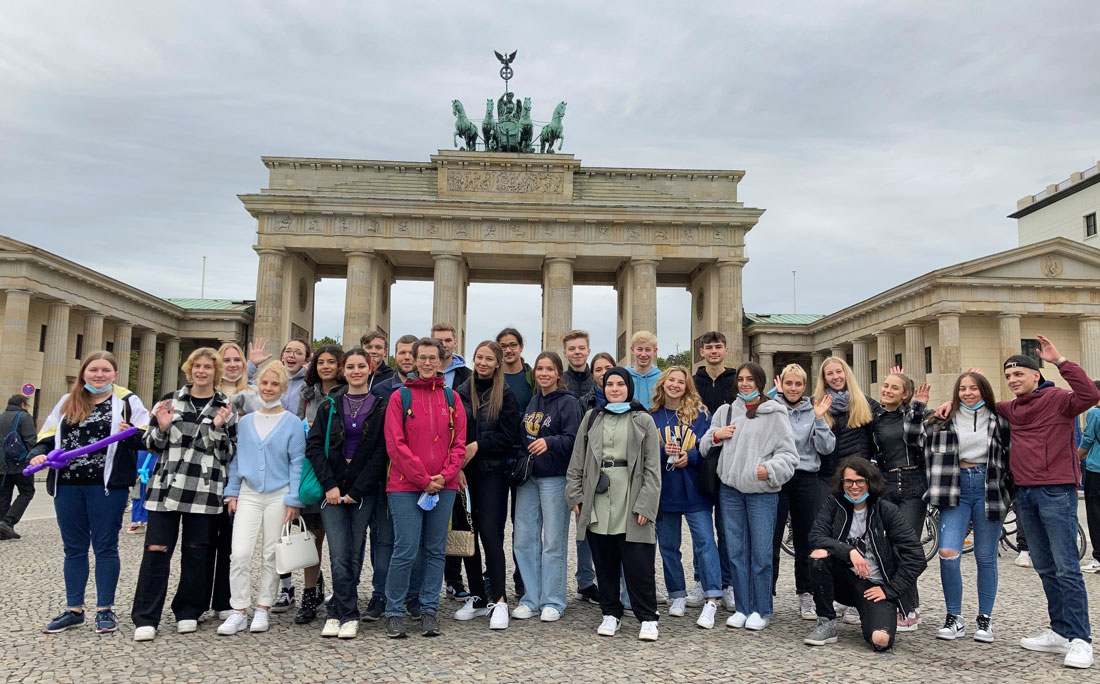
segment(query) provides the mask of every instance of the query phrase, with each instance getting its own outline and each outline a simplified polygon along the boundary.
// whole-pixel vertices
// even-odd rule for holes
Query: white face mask
[[[267,409],[273,409],[281,406],[281,397],[269,402],[263,402],[263,407]]]
[[[230,383],[235,383],[239,381],[242,376],[239,374],[235,377],[223,376],[223,381]]]

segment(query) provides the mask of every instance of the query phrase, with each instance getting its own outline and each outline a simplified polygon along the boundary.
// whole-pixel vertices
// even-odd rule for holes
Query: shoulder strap
[[[402,405],[402,414],[403,426],[407,422],[407,418],[412,415],[412,399],[411,392],[407,386],[403,385],[399,387],[399,391]]]
[[[132,416],[132,406],[129,401],[131,394],[121,398],[123,403],[122,410],[122,420],[129,424]]]
[[[16,411],[16,417],[11,430],[9,434],[17,433],[20,420],[22,415],[25,411]]]
[[[596,418],[599,413],[599,409],[597,408],[589,410],[588,419],[586,423],[585,438],[585,452],[587,452],[589,441],[589,434]]]
[[[447,403],[449,415],[449,425],[452,442],[453,440],[455,429],[454,425],[455,403],[454,392],[451,388],[444,386],[445,401]]]
[[[335,399],[331,397],[326,397],[329,401],[330,406],[328,416],[324,447],[324,453],[327,461],[329,453],[329,448],[330,442],[332,421],[335,413]]]

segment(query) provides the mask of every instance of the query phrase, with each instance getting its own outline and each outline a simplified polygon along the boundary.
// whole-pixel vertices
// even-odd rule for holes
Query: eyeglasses
[[[846,487],[861,487],[866,486],[867,480],[862,478],[860,479],[844,479],[842,484]]]
[[[515,349],[520,346],[518,342],[513,342],[511,343],[503,343],[500,345],[502,349]]]
[[[284,349],[282,353],[285,355],[291,355],[297,357],[305,357],[305,352],[300,350],[288,349]]]

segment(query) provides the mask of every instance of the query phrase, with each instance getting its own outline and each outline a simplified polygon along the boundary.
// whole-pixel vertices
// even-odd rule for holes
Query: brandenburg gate
[[[400,335],[410,331],[390,331],[390,287],[398,279],[433,280],[432,320],[454,323],[463,350],[469,282],[532,283],[542,284],[543,348],[558,350],[561,336],[572,328],[573,285],[613,285],[617,292],[617,356],[625,361],[631,335],[638,330],[657,330],[656,287],[681,286],[692,292],[691,339],[712,328],[723,332],[730,342],[732,362],[742,358],[742,275],[745,237],[764,211],[739,203],[736,190],[744,171],[585,167],[572,154],[535,154],[471,151],[441,151],[425,162],[273,157],[262,158],[270,172],[268,188],[239,198],[258,223],[255,248],[260,258],[255,315],[255,334],[281,342],[312,333],[315,282],[324,277],[347,278],[343,337],[346,346],[371,329]]]

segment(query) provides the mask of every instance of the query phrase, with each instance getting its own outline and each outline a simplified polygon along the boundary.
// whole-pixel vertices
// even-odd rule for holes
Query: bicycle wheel
[[[939,547],[939,513],[937,511],[926,514],[921,539],[926,561],[931,561],[937,554]]]
[[[782,550],[791,557],[794,557],[793,531],[790,514],[788,515],[780,545]]]
[[[1018,552],[1018,548],[1016,542],[1018,525],[1015,502],[1010,507],[1002,524],[1001,539],[1001,544],[1013,552]]]
[[[1083,560],[1087,550],[1087,540],[1085,531],[1079,522],[1077,534],[1078,556],[1078,560]]]

